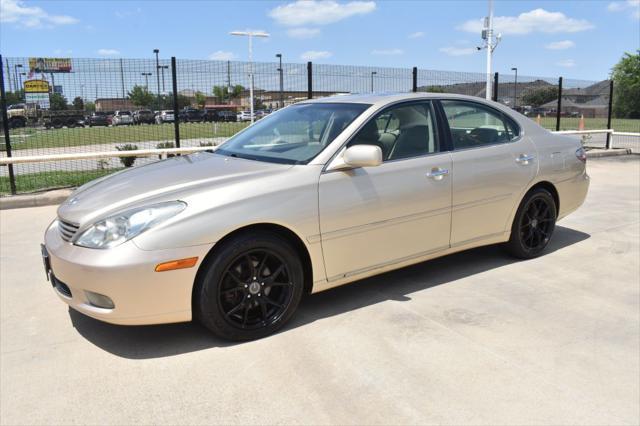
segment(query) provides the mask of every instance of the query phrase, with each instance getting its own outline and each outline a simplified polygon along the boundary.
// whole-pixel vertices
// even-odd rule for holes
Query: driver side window
[[[432,108],[430,102],[419,103],[403,104],[392,107],[380,113],[367,123],[347,145],[351,146],[359,144],[374,145],[381,148],[383,156],[383,161],[389,161],[416,157],[436,152],[439,150]]]

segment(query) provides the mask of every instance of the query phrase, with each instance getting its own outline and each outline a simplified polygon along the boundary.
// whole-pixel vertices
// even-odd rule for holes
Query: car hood
[[[217,186],[233,184],[241,180],[260,179],[273,174],[284,172],[292,167],[291,165],[279,164],[228,157],[207,152],[177,157],[143,166],[125,170],[90,182],[77,189],[58,209],[58,216],[66,221],[82,225],[126,209],[167,201],[183,199],[196,192],[213,189]]]

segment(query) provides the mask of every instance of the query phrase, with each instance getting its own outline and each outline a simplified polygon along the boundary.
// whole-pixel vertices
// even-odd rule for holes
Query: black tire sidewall
[[[540,188],[536,188],[527,194],[522,201],[518,209],[512,225],[511,234],[508,244],[509,251],[515,256],[519,258],[526,259],[534,258],[539,256],[544,252],[552,237],[555,227],[557,216],[557,209],[555,201],[552,195],[546,189]],[[551,225],[549,239],[543,247],[536,250],[531,250],[526,247],[523,242],[520,233],[520,224],[528,206],[533,200],[542,197],[552,210],[554,219]]]
[[[304,278],[303,267],[298,254],[290,243],[285,239],[275,234],[266,232],[257,232],[249,234],[243,234],[224,242],[206,261],[202,268],[197,284],[194,310],[198,319],[215,334],[226,339],[240,341],[257,339],[273,333],[282,327],[293,315],[302,297]],[[235,327],[227,322],[219,308],[218,299],[218,289],[224,274],[230,262],[231,262],[244,252],[262,248],[272,250],[287,264],[294,284],[291,302],[281,317],[272,324],[259,329],[245,330]]]

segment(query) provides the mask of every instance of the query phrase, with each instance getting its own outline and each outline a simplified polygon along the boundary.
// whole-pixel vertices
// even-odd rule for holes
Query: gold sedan
[[[501,105],[476,98],[441,94],[401,94],[393,95],[340,96],[298,103],[272,114],[229,139],[215,151],[183,156],[124,171],[89,183],[78,189],[58,210],[58,215],[46,232],[42,250],[47,273],[59,297],[77,311],[106,322],[131,325],[189,321],[195,316],[217,336],[242,341],[274,333],[292,317],[304,292],[313,293],[390,270],[478,246],[502,243],[519,259],[541,255],[552,236],[556,222],[583,204],[589,185],[585,153],[578,141],[548,132],[529,119]]]

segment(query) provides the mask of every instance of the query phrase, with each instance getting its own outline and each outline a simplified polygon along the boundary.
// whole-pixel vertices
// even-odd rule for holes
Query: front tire
[[[303,268],[299,255],[289,241],[275,234],[261,231],[239,235],[223,243],[202,267],[197,280],[194,296],[194,311],[199,320],[216,335],[229,340],[242,341],[260,338],[273,333],[282,327],[293,315],[302,297],[304,277]]]
[[[549,242],[555,228],[555,224],[557,217],[557,208],[553,196],[546,190],[542,188],[537,188],[526,194],[518,209],[512,226],[510,239],[507,245],[508,251],[514,256],[521,259],[529,259],[537,257],[542,254]]]

